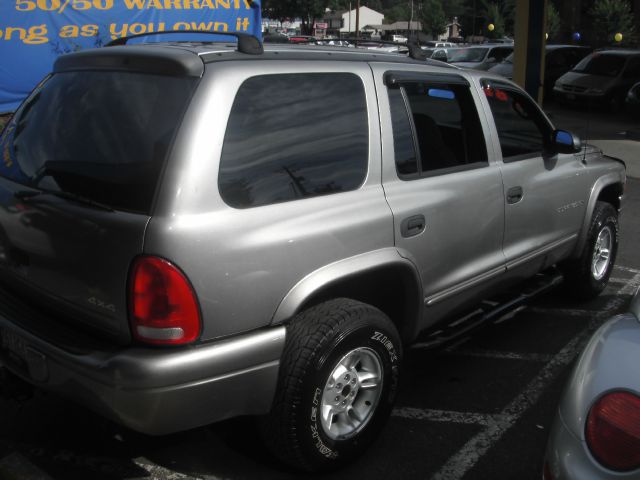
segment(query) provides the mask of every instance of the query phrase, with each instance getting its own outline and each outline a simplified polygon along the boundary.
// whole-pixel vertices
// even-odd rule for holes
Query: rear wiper
[[[45,194],[49,194],[85,205],[111,212],[115,211],[111,206],[91,199],[87,197],[75,193],[53,190],[40,187],[36,190],[21,190],[14,192],[14,196],[19,199],[25,200]]]

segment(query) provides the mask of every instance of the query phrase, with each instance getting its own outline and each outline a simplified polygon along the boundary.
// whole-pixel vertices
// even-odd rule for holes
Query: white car
[[[549,437],[543,475],[544,480],[564,480],[607,479],[628,480],[640,478],[640,371],[638,367],[640,360],[640,289],[633,299],[628,313],[613,317],[596,331],[578,361],[568,383]]]

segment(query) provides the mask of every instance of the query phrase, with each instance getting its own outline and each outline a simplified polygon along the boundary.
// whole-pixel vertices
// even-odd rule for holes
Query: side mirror
[[[553,151],[557,153],[565,153],[569,154],[574,153],[578,153],[582,148],[582,144],[580,138],[576,135],[567,131],[561,130],[556,130],[553,134],[553,139],[552,143]]]

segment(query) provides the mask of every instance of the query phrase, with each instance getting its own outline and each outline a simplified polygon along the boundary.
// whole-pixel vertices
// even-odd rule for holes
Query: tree
[[[425,0],[421,12],[421,18],[423,30],[428,34],[431,34],[433,39],[436,39],[438,36],[446,31],[447,23],[447,18],[443,9],[442,0]]]
[[[623,42],[630,40],[634,32],[634,19],[629,2],[626,0],[596,0],[588,14],[592,17],[595,36],[599,43],[613,43],[614,37],[617,33],[622,33]]]
[[[291,18],[301,18],[301,34],[312,34],[314,20],[323,16],[328,0],[267,0],[263,5],[263,16],[279,20]]]
[[[384,19],[385,23],[393,23],[397,21],[404,20],[408,20],[411,14],[409,6],[406,2],[402,2],[391,7],[383,11],[385,17]]]
[[[546,27],[546,31],[549,40],[556,40],[561,28],[561,24],[559,12],[553,3],[549,2],[547,9]]]
[[[485,20],[486,35],[490,38],[501,38],[505,36],[505,21],[500,6],[496,3],[489,3],[483,13]],[[494,27],[493,31],[489,31],[487,27],[491,23]]]
[[[493,24],[495,29],[487,35],[493,38],[503,38],[507,33],[511,35],[514,31],[515,13],[515,0],[496,0],[490,1],[484,0],[480,0],[481,9],[480,12],[480,17],[484,18],[485,29],[488,24]]]

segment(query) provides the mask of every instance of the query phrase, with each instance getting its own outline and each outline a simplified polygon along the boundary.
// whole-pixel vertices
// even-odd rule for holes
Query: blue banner
[[[245,32],[261,38],[261,15],[260,0],[0,0],[0,113],[13,111],[46,74],[52,70],[53,63],[59,55],[83,49],[100,47],[116,38],[137,34],[170,30],[193,30]],[[217,41],[218,37],[200,35],[196,40]],[[176,38],[167,34],[162,40],[170,40]]]

